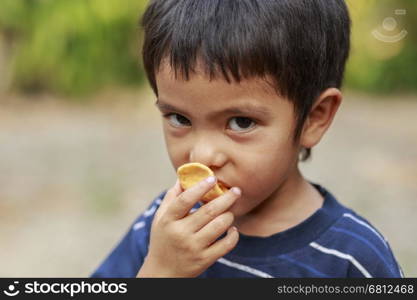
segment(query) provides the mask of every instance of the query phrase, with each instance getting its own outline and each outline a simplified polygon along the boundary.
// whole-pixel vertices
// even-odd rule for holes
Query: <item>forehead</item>
[[[158,99],[165,100],[162,102],[181,103],[206,108],[210,105],[220,107],[224,107],[230,105],[247,105],[249,104],[261,106],[266,109],[270,109],[279,102],[281,102],[285,99],[278,95],[271,83],[273,81],[265,78],[255,78],[243,79],[239,82],[232,80],[228,82],[221,76],[210,79],[210,76],[204,72],[202,67],[198,66],[195,68],[195,72],[191,73],[188,80],[179,72],[175,75],[174,71],[167,63],[163,63],[156,75],[156,81],[158,92]]]

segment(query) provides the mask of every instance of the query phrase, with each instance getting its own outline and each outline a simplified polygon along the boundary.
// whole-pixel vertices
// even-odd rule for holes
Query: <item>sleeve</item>
[[[138,217],[116,246],[99,266],[91,275],[92,278],[128,278],[135,277],[143,263],[148,251],[149,238],[151,225],[155,212],[158,208],[166,192],[163,192],[155,199],[143,214]]]
[[[348,270],[347,277],[350,278],[360,278],[364,277],[379,278],[400,278],[404,277],[400,266],[396,262],[388,263],[384,261],[375,261],[372,268],[372,265],[367,268],[367,272],[369,271],[368,276],[364,275],[364,271],[359,270],[365,267],[360,265],[358,270],[358,266],[350,265]]]
[[[404,277],[403,272],[400,266],[395,258],[393,253],[390,247],[387,242],[387,251],[385,260],[380,260],[375,266],[375,270],[374,268],[373,273],[374,277],[379,278],[400,278]]]
[[[385,240],[385,247],[377,247],[377,245],[373,245],[369,244],[367,248],[361,248],[362,252],[358,252],[352,259],[356,261],[351,261],[350,267],[348,271],[348,277],[355,277],[390,278],[400,278],[404,277],[402,270],[395,257],[387,241]],[[357,261],[353,258],[356,257]]]

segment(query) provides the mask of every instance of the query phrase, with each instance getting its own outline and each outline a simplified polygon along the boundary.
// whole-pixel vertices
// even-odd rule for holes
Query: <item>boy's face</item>
[[[298,159],[298,148],[293,141],[295,122],[293,104],[277,95],[265,82],[259,79],[252,79],[230,84],[221,78],[211,81],[201,72],[192,73],[189,81],[182,80],[181,77],[175,78],[169,66],[164,64],[156,75],[158,94],[157,104],[163,116],[163,129],[169,156],[175,169],[184,163],[197,162],[207,165],[212,169],[218,179],[229,187],[238,186],[242,191],[242,195],[230,210],[238,217],[246,214],[262,203],[265,199],[273,200],[277,198],[281,186],[294,172]]]

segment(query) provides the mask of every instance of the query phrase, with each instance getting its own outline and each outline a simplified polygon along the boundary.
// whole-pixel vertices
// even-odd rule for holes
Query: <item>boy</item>
[[[136,221],[126,235],[92,276],[97,277],[372,277],[401,277],[401,271],[386,241],[377,230],[364,219],[342,205],[324,188],[305,180],[298,169],[298,161],[309,157],[311,148],[317,144],[329,127],[342,100],[340,88],[349,48],[350,20],[344,0],[155,0],[150,2],[142,21],[145,32],[143,59],[149,81],[158,99],[156,104],[163,116],[164,134],[169,156],[175,169],[188,162],[199,162],[211,168],[215,175],[184,191],[178,182],[166,192],[162,193]],[[230,187],[229,191],[204,205],[200,201],[203,195],[212,188],[216,180]]]

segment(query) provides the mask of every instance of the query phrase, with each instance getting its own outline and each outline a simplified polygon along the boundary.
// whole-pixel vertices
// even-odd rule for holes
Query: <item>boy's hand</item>
[[[233,214],[227,211],[240,196],[240,191],[233,193],[232,189],[201,207],[191,215],[188,211],[214,186],[215,182],[210,183],[204,180],[183,192],[178,181],[166,194],[155,216],[152,224],[148,254],[139,272],[137,277],[196,277],[204,271],[218,259],[233,249],[237,243],[239,235],[236,229],[232,225],[234,218]],[[216,239],[227,230],[227,235],[216,242]]]

